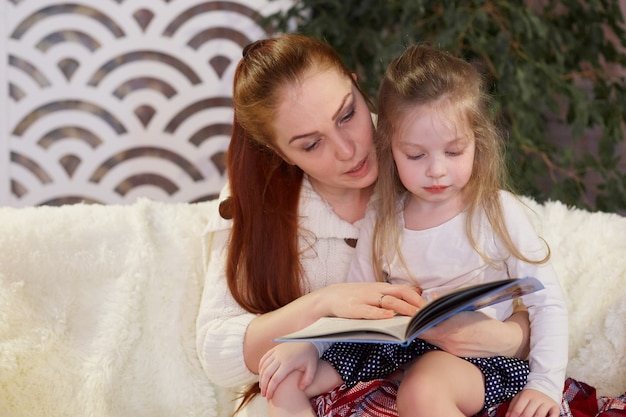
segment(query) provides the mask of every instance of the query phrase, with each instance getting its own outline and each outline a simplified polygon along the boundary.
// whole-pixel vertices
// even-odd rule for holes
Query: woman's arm
[[[196,321],[196,346],[199,359],[208,378],[215,384],[226,387],[235,387],[256,382],[256,375],[247,368],[244,359],[242,350],[244,337],[248,326],[256,316],[246,311],[237,304],[229,291],[225,275],[225,267],[227,254],[226,247],[230,231],[230,223],[222,225],[217,214],[212,220],[219,224],[212,226],[204,236],[203,246],[205,258],[205,280]]]
[[[528,312],[524,306],[520,304],[509,318],[504,321],[493,319],[480,312],[464,312],[457,314],[425,332],[421,336],[424,340],[444,350],[457,356],[464,357],[514,356],[523,359],[528,358],[530,328]]]
[[[403,285],[393,285],[386,283],[340,283],[316,290],[275,311],[258,316],[251,321],[246,333],[244,344],[244,355],[247,366],[253,372],[258,372],[258,364],[261,357],[276,344],[272,340],[288,333],[299,330],[312,323],[321,317],[331,316],[349,318],[376,319],[390,318],[396,313],[406,315],[414,314],[418,306],[424,305],[424,301],[414,289]],[[384,294],[383,308],[379,308],[379,301]]]
[[[275,311],[260,315],[251,314],[236,303],[229,290],[224,276],[226,257],[226,244],[230,230],[228,223],[205,236],[205,283],[196,324],[197,351],[206,374],[216,384],[229,387],[249,384],[257,381],[258,364],[260,359],[275,344],[271,341],[280,336],[300,329],[324,316],[334,316],[354,318],[383,318],[392,316],[395,311],[401,314],[412,315],[424,302],[414,289],[404,286],[395,286],[385,283],[342,283],[330,285],[316,290]],[[337,281],[345,280],[345,273],[334,259],[328,265],[328,274],[336,276]],[[345,258],[346,266],[352,254],[351,250],[336,259]],[[379,300],[384,293],[383,309],[378,307]],[[342,244],[334,253],[346,245]]]

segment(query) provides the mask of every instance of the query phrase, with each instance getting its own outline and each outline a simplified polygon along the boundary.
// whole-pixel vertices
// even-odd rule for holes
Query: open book
[[[303,329],[276,339],[281,342],[296,341],[335,341],[381,343],[398,343],[407,345],[420,334],[426,330],[455,314],[462,311],[472,311],[534,292],[544,288],[540,281],[532,277],[526,277],[489,282],[466,287],[454,291],[435,299],[424,306],[413,317],[397,315],[393,318],[376,320],[358,319],[349,319],[333,317],[323,317]]]

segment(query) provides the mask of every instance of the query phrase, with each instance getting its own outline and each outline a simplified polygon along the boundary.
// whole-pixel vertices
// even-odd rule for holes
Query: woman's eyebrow
[[[316,132],[309,132],[311,133],[306,133],[294,136],[290,139],[288,143],[290,144],[295,141],[301,139],[312,136],[316,134]]]
[[[331,119],[335,122],[338,116],[341,112],[345,105],[345,104],[352,94],[352,92],[349,92],[344,96],[338,109],[333,115]],[[304,138],[311,136],[312,136],[317,132],[309,132],[311,133],[306,133],[294,136],[289,140],[289,144],[296,140]]]
[[[344,96],[338,109],[334,115],[332,116],[332,120],[335,121],[340,113],[344,107],[346,102],[348,99],[352,94],[352,92],[349,92]]]

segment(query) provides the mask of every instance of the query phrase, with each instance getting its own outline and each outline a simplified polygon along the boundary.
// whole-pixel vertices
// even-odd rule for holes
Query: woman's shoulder
[[[208,213],[207,220],[203,234],[205,235],[217,231],[229,229],[232,227],[232,220],[227,218],[223,213],[223,209],[230,196],[230,190],[228,182],[222,189],[218,198],[212,201],[208,208],[210,212]]]

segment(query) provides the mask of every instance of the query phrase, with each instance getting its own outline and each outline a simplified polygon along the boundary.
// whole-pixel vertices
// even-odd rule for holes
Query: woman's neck
[[[348,222],[353,223],[363,218],[368,204],[373,193],[373,185],[363,189],[350,189],[346,188],[338,189],[331,189],[317,186],[312,183],[313,188],[332,208],[335,213],[342,219]]]

